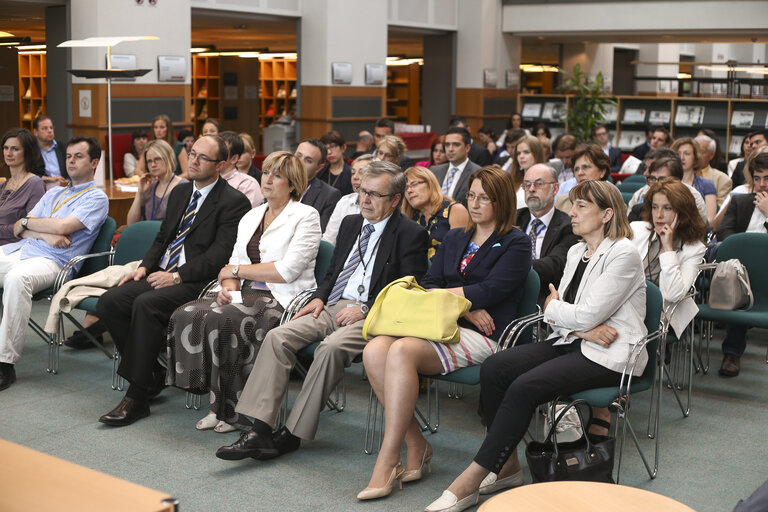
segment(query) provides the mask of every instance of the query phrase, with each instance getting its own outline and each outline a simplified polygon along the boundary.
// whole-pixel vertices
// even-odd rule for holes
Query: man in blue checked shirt
[[[100,145],[95,138],[75,137],[68,142],[66,152],[66,164],[71,182],[70,186],[53,188],[46,193],[26,217],[16,222],[14,226],[14,234],[21,241],[8,244],[0,248],[0,280],[3,290],[3,313],[0,322],[0,390],[5,389],[16,381],[14,366],[19,359],[24,345],[26,329],[32,306],[32,295],[52,286],[59,271],[71,258],[88,253],[107,215],[109,203],[106,194],[95,186],[94,173],[101,155]]]

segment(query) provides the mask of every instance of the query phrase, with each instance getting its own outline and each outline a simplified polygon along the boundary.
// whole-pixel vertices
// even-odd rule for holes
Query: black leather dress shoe
[[[77,331],[68,338],[62,343],[69,348],[76,350],[83,350],[97,347],[94,345],[82,331]],[[103,338],[102,334],[106,331],[106,328],[100,321],[86,328],[86,329],[98,342],[103,344]]]
[[[271,438],[260,435],[252,430],[247,432],[243,432],[238,440],[231,445],[220,447],[216,453],[217,457],[224,460],[240,460],[249,457],[259,460],[265,460],[274,458],[280,455]]]
[[[279,455],[283,455],[297,450],[300,446],[301,439],[289,432],[287,428],[283,425],[273,436],[273,443],[278,451]]]
[[[126,426],[150,415],[150,410],[147,403],[137,401],[132,398],[124,397],[117,407],[103,416],[98,420],[102,423],[112,426]]]
[[[734,377],[739,375],[740,369],[740,357],[732,354],[725,354],[719,371],[719,375],[725,377]]]
[[[6,389],[12,385],[16,381],[16,377],[14,365],[2,363],[0,366],[0,391]]]

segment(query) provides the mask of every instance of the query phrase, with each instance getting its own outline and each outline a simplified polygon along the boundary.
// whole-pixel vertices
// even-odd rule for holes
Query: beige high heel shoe
[[[423,469],[426,464],[429,473],[431,473],[431,459],[433,455],[433,451],[430,444],[427,441],[420,468],[413,470],[404,470],[401,481],[405,483],[420,480],[423,475]]]
[[[398,481],[400,489],[402,489],[402,477],[404,473],[402,465],[399,461],[395,467],[394,467],[390,476],[387,482],[384,486],[379,488],[367,487],[356,496],[360,500],[366,500],[379,498],[387,496],[392,492],[394,486],[394,482]]]

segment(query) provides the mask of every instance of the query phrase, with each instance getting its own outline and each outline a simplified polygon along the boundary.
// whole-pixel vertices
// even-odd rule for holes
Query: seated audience
[[[414,165],[428,168],[436,165],[440,165],[446,163],[447,159],[444,144],[445,137],[443,135],[439,135],[433,141],[430,148],[430,156],[428,160],[418,162]]]
[[[514,149],[518,141],[526,135],[524,131],[519,129],[510,129],[505,136],[503,148],[494,162],[494,164],[500,166],[504,170],[508,172],[514,159],[510,158],[514,153]]]
[[[66,145],[55,139],[55,133],[52,119],[46,115],[38,115],[33,122],[33,134],[37,140],[42,158],[41,176],[47,187],[61,186],[65,187],[69,185],[69,176],[67,172],[65,157]],[[32,172],[37,172],[37,169],[27,169]]]
[[[202,136],[194,144],[189,156],[189,174],[191,182],[178,185],[169,194],[166,216],[154,241],[137,270],[125,276],[118,286],[101,295],[97,307],[97,314],[108,330],[121,355],[118,373],[130,383],[125,396],[114,409],[100,418],[99,422],[112,426],[126,426],[150,415],[149,401],[162,391],[165,384],[165,370],[156,359],[165,348],[168,322],[175,308],[196,298],[226,263],[231,254],[239,221],[251,208],[251,204],[243,194],[229,186],[219,174],[227,164],[228,149],[223,139],[217,136]]]
[[[359,189],[362,178],[362,171],[370,162],[374,160],[374,156],[370,154],[362,154],[353,161],[351,167],[351,181],[353,192],[341,198],[336,205],[321,239],[335,245],[341,223],[346,216],[360,213],[359,202]]]
[[[641,219],[644,207],[643,203],[646,195],[650,187],[660,180],[667,177],[671,177],[682,181],[684,174],[681,160],[675,153],[667,149],[660,150],[656,149],[649,151],[646,155],[646,162],[651,161],[648,156],[660,151],[669,152],[673,153],[671,157],[658,158],[654,158],[648,167],[646,173],[646,184],[634,193],[628,204],[629,218],[630,222],[637,221]],[[691,193],[694,199],[697,210],[705,223],[707,222],[707,212],[704,200],[700,193],[690,185],[683,183]]]
[[[377,159],[394,163],[398,165],[401,160],[401,156],[406,152],[407,148],[404,142],[400,137],[392,135],[385,135],[378,143],[374,154]]]
[[[517,198],[517,204],[521,204],[524,202],[525,192],[521,186],[526,172],[532,165],[546,162],[546,156],[544,148],[539,139],[536,137],[528,135],[521,138],[517,143],[514,150],[512,161],[509,171],[512,177],[515,191]]]
[[[684,173],[683,182],[694,187],[701,194],[704,199],[707,210],[707,221],[711,224],[714,219],[717,209],[717,191],[714,183],[710,180],[702,177],[700,173],[701,168],[700,163],[701,161],[699,144],[693,139],[688,137],[676,139],[671,148],[677,152],[682,164]]]
[[[221,124],[216,118],[207,118],[204,122],[201,128],[200,136],[211,135],[218,135],[224,130]]]
[[[230,131],[225,131],[218,134],[225,142],[229,152],[226,164],[220,175],[230,186],[243,193],[249,200],[254,208],[262,204],[264,200],[259,183],[256,179],[246,173],[239,172],[237,169],[237,164],[244,150],[244,146],[243,141],[237,133]]]
[[[250,420],[235,413],[235,406],[251,371],[257,354],[267,332],[278,325],[284,310],[295,296],[301,292],[315,287],[314,266],[321,235],[318,211],[299,201],[306,187],[307,177],[301,162],[289,152],[279,151],[270,154],[264,162],[262,189],[267,201],[249,212],[240,220],[234,249],[227,265],[217,275],[221,289],[213,303],[211,297],[195,300],[179,307],[170,318],[167,342],[167,372],[166,383],[197,394],[209,393],[210,407],[208,415],[196,424],[198,430],[214,429],[218,432],[234,431],[234,426],[250,426]]]
[[[722,242],[732,234],[746,232],[767,233],[768,207],[768,152],[761,152],[756,154],[750,163],[749,171],[752,182],[752,193],[733,196],[717,235],[718,240]],[[726,333],[722,346],[724,356],[718,375],[725,377],[736,377],[740,372],[740,358],[746,347],[746,337],[747,327],[730,324],[726,325]]]
[[[461,203],[466,206],[466,195],[468,191],[468,180],[470,175],[481,168],[468,158],[471,138],[469,133],[465,128],[455,127],[449,129],[445,136],[445,148],[448,162],[443,164],[434,166],[430,168],[440,184],[443,194]]]
[[[152,140],[159,139],[165,140],[174,150],[175,157],[177,158],[178,164],[176,173],[186,178],[187,160],[186,152],[182,151],[183,146],[175,144],[173,125],[169,115],[161,114],[154,117],[152,124]],[[143,154],[140,153],[140,157],[137,162],[135,170],[135,174],[143,175],[147,172],[146,165],[143,159]]]
[[[740,170],[744,180],[744,184],[734,187],[734,188],[721,206],[710,227],[716,232],[720,229],[720,226],[729,206],[732,196],[751,193],[753,184],[751,176],[750,167],[752,161],[759,153],[768,153],[768,144],[757,148],[749,154],[749,156],[745,158],[746,166]]]
[[[610,165],[610,173],[619,172],[622,165],[621,152],[618,148],[613,147],[610,142],[610,133],[605,125],[598,125],[593,131],[593,141],[598,144],[604,152],[609,157]]]
[[[714,169],[726,174],[727,174],[727,165],[725,159],[725,157],[720,140],[715,131],[708,128],[700,128],[697,134],[697,138],[700,136],[704,136],[708,137],[715,142],[715,149],[710,165]]]
[[[717,148],[716,141],[706,135],[699,135],[694,140],[698,143],[701,150],[701,164],[702,169],[698,172],[702,177],[712,180],[717,191],[717,203],[719,207],[727,198],[733,187],[731,179],[722,171],[713,167],[711,164],[715,162]]]
[[[632,151],[632,155],[639,160],[644,160],[646,154],[651,148],[651,142],[654,130],[653,126],[647,125],[645,129],[645,138],[646,140],[642,143],[634,147]]]
[[[144,152],[144,147],[148,141],[147,133],[143,130],[136,130],[132,133],[130,149],[123,157],[123,172],[126,177],[130,177],[134,175],[137,163],[140,156]]]
[[[573,135],[567,134],[563,134],[556,139],[553,143],[554,151],[554,160],[558,160],[563,164],[558,177],[558,181],[561,185],[560,194],[566,194],[569,190],[563,190],[562,186],[568,181],[573,179],[575,173],[573,169],[574,153],[577,147],[577,140]]]
[[[302,161],[307,174],[308,180],[307,188],[301,199],[302,203],[310,205],[317,209],[320,215],[321,229],[325,230],[335,207],[341,197],[340,191],[321,180],[315,179],[318,173],[325,163],[327,156],[327,149],[324,143],[317,139],[309,138],[300,142],[294,154]]]
[[[730,160],[727,165],[727,172],[728,176],[732,178],[737,165],[742,164],[749,153],[750,144],[749,139],[749,133],[743,139],[740,148],[739,156],[736,158]],[[734,184],[734,188],[738,185]]]
[[[403,216],[398,209],[404,193],[406,178],[398,166],[389,162],[373,161],[365,168],[359,192],[361,215],[349,215],[342,221],[337,245],[332,257],[329,270],[306,306],[289,322],[268,332],[235,411],[255,419],[252,430],[242,433],[238,441],[217,451],[216,456],[226,460],[239,460],[249,457],[261,460],[273,458],[298,449],[302,439],[309,440],[315,437],[320,414],[329,396],[354,358],[361,354],[367,342],[362,337],[363,320],[379,292],[390,282],[408,274],[421,280],[427,268],[427,236],[424,229]],[[314,358],[284,426],[272,435],[298,351],[316,341],[320,342],[314,353]]]
[[[108,199],[105,193],[96,187],[93,176],[101,155],[101,148],[94,138],[75,137],[66,145],[66,157],[67,169],[71,182],[69,187],[56,187],[47,191],[27,215],[15,223],[13,233],[15,237],[23,240],[2,245],[0,257],[0,278],[3,290],[2,297],[3,310],[0,322],[0,390],[7,388],[16,380],[14,365],[20,358],[25,342],[33,295],[52,286],[61,268],[73,257],[88,253],[108,213]],[[76,265],[76,273],[81,265]]]
[[[242,132],[238,134],[243,142],[244,148],[236,166],[239,172],[246,174],[256,179],[259,184],[261,183],[261,177],[262,173],[260,169],[256,167],[254,160],[256,153],[255,144],[251,135],[245,132]]]
[[[572,205],[569,192],[574,187],[587,181],[599,180],[604,181],[608,180],[610,176],[610,163],[608,158],[599,146],[594,143],[581,143],[576,148],[573,154],[573,158],[574,164],[573,169],[574,177],[562,184],[561,185],[555,204],[556,208],[568,213]]]
[[[746,161],[754,150],[763,146],[768,145],[768,129],[766,130],[759,130],[747,134],[744,140],[747,145],[745,148],[745,160],[735,165],[731,178],[734,188],[745,183],[744,169],[746,168]]]
[[[327,151],[326,163],[317,176],[317,179],[324,181],[339,190],[342,195],[346,195],[353,192],[351,182],[351,167],[345,162],[344,154],[347,146],[344,138],[338,131],[332,130],[319,139],[325,144]]]
[[[370,152],[375,155],[379,144],[386,135],[395,135],[395,124],[391,119],[385,118],[381,118],[375,122],[373,138],[374,138],[374,146],[372,147]],[[413,163],[411,159],[403,154],[401,154],[399,164],[402,170],[406,169],[413,166]]]
[[[405,197],[401,207],[403,214],[425,228],[429,236],[429,248],[427,254],[428,259],[432,260],[443,239],[451,229],[466,227],[468,219],[468,211],[463,205],[444,195],[433,173],[424,167],[413,167],[405,171],[407,180],[406,184]]]
[[[183,144],[183,148],[186,152],[188,154],[191,149],[195,139],[193,132],[189,130],[180,130],[177,136],[178,143]]]
[[[419,375],[447,374],[461,368],[479,364],[494,352],[495,345],[506,326],[517,318],[517,311],[531,263],[530,241],[515,225],[516,209],[512,180],[508,174],[494,167],[485,167],[471,175],[468,202],[471,220],[465,228],[452,230],[446,234],[421,284],[427,289],[438,288],[447,290],[472,301],[472,309],[459,320],[460,340],[458,344],[445,344],[414,337],[377,336],[368,343],[363,353],[366,374],[380,402],[384,404],[386,430],[369,485],[356,496],[361,500],[379,498],[390,494],[396,480],[408,482],[421,479],[424,464],[429,465],[433,450],[424,438],[414,415],[419,386]],[[400,456],[403,441],[407,448],[407,463],[403,469]]]
[[[469,160],[481,167],[492,165],[493,161],[492,154],[484,147],[475,143],[471,137],[471,128],[466,118],[461,116],[454,116],[449,123],[449,128],[458,127],[466,129],[469,134],[470,132],[470,148],[468,155]]]
[[[350,158],[355,159],[364,154],[369,154],[373,152],[375,147],[373,135],[367,130],[364,130],[358,133],[358,140],[355,147],[355,151],[351,154]]]
[[[478,131],[478,140],[482,148],[483,146],[491,155],[493,159],[496,155],[498,148],[496,144],[495,145],[496,136],[492,129],[487,126],[482,126]]]
[[[545,122],[539,122],[534,126],[533,135],[541,139],[546,139],[551,141],[552,137],[550,130]]]
[[[38,202],[45,192],[45,184],[43,178],[45,169],[37,142],[32,133],[25,129],[12,129],[5,133],[2,139],[3,161],[9,169],[10,175],[9,179],[0,184],[0,245],[19,241],[14,234],[14,224],[20,219],[26,216]]]
[[[506,139],[509,134],[509,130],[518,130],[522,131],[524,135],[531,135],[531,132],[522,126],[523,120],[522,115],[516,112],[513,112],[508,119],[505,127],[505,131],[501,135],[496,142],[497,147],[504,147]]]
[[[628,238],[632,236],[621,194],[612,184],[600,181],[587,181],[572,189],[570,196],[574,206],[570,214],[574,233],[583,240],[570,248],[563,277],[558,290],[553,286],[545,304],[544,320],[553,327],[553,336],[542,342],[520,345],[495,354],[485,360],[481,368],[481,399],[487,434],[473,462],[426,511],[461,511],[476,504],[480,493],[486,494],[523,484],[523,473],[518,460],[517,446],[523,439],[536,408],[560,396],[566,396],[588,389],[618,385],[627,360],[636,343],[645,336],[645,281],[640,256]],[[649,357],[643,349],[634,371],[634,375],[641,375]]]
[[[522,187],[525,193],[525,206],[517,210],[517,223],[530,239],[533,259],[532,267],[539,274],[541,289],[538,302],[542,307],[549,292],[548,284],[558,287],[564,269],[568,250],[579,240],[572,232],[570,217],[554,207],[555,198],[558,192],[557,171],[548,164],[533,164],[526,172]]]

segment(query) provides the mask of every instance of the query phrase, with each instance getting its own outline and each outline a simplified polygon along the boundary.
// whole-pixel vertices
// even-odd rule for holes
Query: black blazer
[[[489,151],[482,146],[472,143],[469,150],[468,155],[469,160],[470,160],[479,166],[482,167],[488,166],[493,164],[493,158]]]
[[[633,148],[632,155],[642,161],[647,153],[650,149],[650,144],[647,142],[645,142]]]
[[[329,177],[330,173],[330,164],[326,163],[322,170],[317,174],[316,179],[327,183],[339,190],[342,196],[352,193],[353,189],[351,183],[351,168],[348,164],[344,163],[342,171],[337,177]]]
[[[558,287],[565,267],[568,250],[580,239],[573,234],[569,215],[555,208],[555,212],[544,236],[540,253],[540,258],[533,261],[532,265],[540,277],[541,287],[539,298],[539,303],[543,305],[543,301],[549,294],[548,286],[550,283]],[[518,210],[517,217],[517,223],[525,233],[531,217],[529,209],[525,207]]]
[[[242,216],[251,209],[251,204],[244,194],[230,186],[224,179],[220,177],[199,209],[184,242],[185,264],[177,268],[183,283],[206,283],[216,278],[222,267],[226,265],[232,253],[237,233],[238,224]],[[181,220],[191,199],[193,183],[189,182],[177,186],[171,191],[168,199],[167,212],[155,241],[144,257],[141,265],[151,272],[159,269],[159,264],[168,247],[175,238]]]
[[[465,232],[463,228],[456,228],[447,233],[432,260],[431,266],[421,283],[425,288],[447,288],[462,287],[465,297],[472,302],[471,310],[486,309],[493,319],[496,328],[490,337],[496,341],[506,326],[517,318],[518,305],[522,297],[525,281],[530,270],[532,257],[530,240],[520,229],[514,229],[502,237],[494,232],[478,250],[466,268],[465,276],[460,275],[459,266],[474,232]],[[461,319],[459,324],[477,331],[476,327],[468,321]]]
[[[62,143],[61,141],[57,141],[55,150],[57,157],[59,165],[60,172],[62,177],[69,180],[69,176],[66,167],[66,143]]]
[[[746,232],[755,207],[754,202],[755,194],[739,194],[732,196],[724,216],[717,234],[718,241],[722,242],[729,236],[733,234]]]
[[[734,171],[731,177],[732,183],[733,188],[746,183],[746,179],[744,175],[745,159],[736,164]]]
[[[617,148],[611,146],[609,149],[609,153],[608,155],[610,163],[610,173],[618,173],[622,165],[621,156],[621,151]]]
[[[368,307],[372,307],[379,292],[389,283],[402,277],[412,275],[419,281],[427,270],[428,235],[425,229],[402,215],[398,208],[391,216],[382,234],[373,267],[370,289],[367,302]],[[362,214],[348,215],[341,222],[336,246],[332,256],[328,272],[312,297],[327,301],[351,250],[356,249],[355,243],[362,229],[363,219]]]
[[[320,180],[316,177],[309,185],[301,202],[312,206],[319,212],[320,216],[321,230],[324,232],[335,207],[341,196],[341,191]]]

